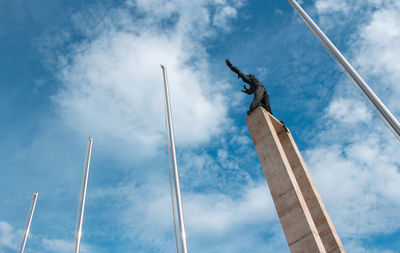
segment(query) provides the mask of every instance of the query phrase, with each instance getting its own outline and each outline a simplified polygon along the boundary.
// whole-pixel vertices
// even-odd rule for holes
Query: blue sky
[[[48,0],[32,1],[0,1],[0,183],[2,190],[0,201],[0,253],[15,252],[20,243],[32,193],[40,192],[26,252],[71,252],[87,136],[95,138],[83,229],[82,252],[175,252],[168,180],[168,168],[163,109],[161,63],[168,68],[189,252],[289,252],[281,227],[244,120],[251,98],[240,91],[242,84],[223,63],[227,57],[244,72],[256,74],[268,90],[274,115],[285,122],[294,136],[347,252],[399,252],[400,221],[400,144],[369,107],[286,1],[201,0],[52,1]],[[306,0],[300,2],[399,119],[400,115],[400,5],[398,1]]]

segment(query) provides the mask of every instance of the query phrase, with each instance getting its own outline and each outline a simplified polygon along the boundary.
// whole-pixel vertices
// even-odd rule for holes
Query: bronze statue
[[[243,85],[244,90],[240,90],[243,92],[250,95],[254,93],[254,97],[252,102],[250,106],[250,110],[246,113],[249,114],[259,106],[263,106],[266,110],[272,114],[272,112],[270,106],[269,97],[267,92],[265,88],[262,84],[254,75],[250,74],[248,74],[244,75],[239,69],[232,65],[230,61],[226,58],[225,62],[228,67],[234,72],[238,75],[238,79],[240,78],[246,83],[250,85],[250,88],[247,88],[246,85]]]

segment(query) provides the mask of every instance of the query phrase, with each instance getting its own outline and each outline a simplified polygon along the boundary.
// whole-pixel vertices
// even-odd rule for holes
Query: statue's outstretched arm
[[[239,76],[237,77],[240,78],[245,82],[250,84],[250,82],[242,72],[236,67],[231,64],[231,62],[227,59],[226,58],[225,62],[228,67]]]

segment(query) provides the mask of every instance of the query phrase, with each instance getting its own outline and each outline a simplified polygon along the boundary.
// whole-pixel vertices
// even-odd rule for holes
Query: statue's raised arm
[[[266,110],[272,114],[272,112],[270,106],[269,97],[267,92],[265,88],[262,84],[255,76],[251,74],[247,74],[245,75],[236,67],[232,65],[230,61],[226,58],[225,62],[228,67],[239,76],[237,77],[240,78],[251,87],[247,89],[246,85],[242,85],[244,89],[241,91],[249,95],[254,94],[254,97],[249,109],[248,114],[249,114],[259,106],[263,106]]]
[[[245,82],[250,84],[250,80],[248,80],[248,79],[237,67],[233,66],[229,60],[230,59],[226,59],[225,62],[228,67],[239,76],[237,77],[240,78]]]

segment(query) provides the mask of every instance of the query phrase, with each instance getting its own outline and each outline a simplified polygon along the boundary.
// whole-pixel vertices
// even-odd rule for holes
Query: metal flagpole
[[[376,95],[368,85],[365,80],[361,77],[353,67],[341,53],[324,33],[308,15],[300,5],[294,0],[288,0],[289,2],[298,13],[303,20],[306,24],[312,31],[323,45],[327,48],[334,58],[341,66],[365,94],[391,127],[392,132],[396,135],[397,134],[396,138],[400,138],[400,124],[397,120],[378,97]]]
[[[176,215],[176,211],[174,186],[172,170],[171,165],[171,160],[170,143],[168,133],[168,127],[166,99],[165,98],[165,90],[163,87],[164,106],[165,126],[166,135],[168,155],[169,174],[170,180],[170,187],[172,210],[174,226],[175,237],[177,253],[180,253],[179,239]]]
[[[165,95],[166,106],[167,112],[167,119],[169,134],[169,138],[171,145],[171,149],[172,161],[174,170],[175,188],[176,199],[179,224],[180,232],[180,239],[181,243],[182,253],[187,253],[186,234],[185,230],[183,214],[181,196],[178,171],[176,155],[174,139],[174,134],[172,120],[172,115],[170,105],[170,101],[168,85],[166,79],[166,70],[165,66],[161,65],[163,76],[163,80]]]
[[[36,205],[38,196],[38,193],[33,193],[33,195],[30,208],[28,221],[27,222],[24,236],[20,251],[20,253],[22,253],[24,252],[27,241],[29,234],[30,229],[32,220]]]
[[[84,212],[86,196],[87,185],[88,181],[89,172],[91,157],[93,142],[93,137],[89,137],[88,140],[88,144],[86,153],[84,170],[82,180],[81,190],[80,197],[80,203],[78,209],[78,213],[75,231],[74,243],[73,248],[73,253],[79,253],[80,249],[80,244],[82,232],[82,227]]]

